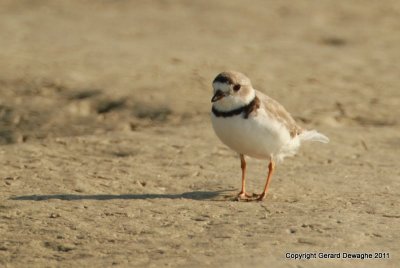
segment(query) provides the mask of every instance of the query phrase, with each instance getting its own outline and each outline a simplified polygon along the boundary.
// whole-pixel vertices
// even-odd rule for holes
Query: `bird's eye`
[[[236,91],[240,90],[241,86],[240,84],[237,84],[233,86],[233,90]]]

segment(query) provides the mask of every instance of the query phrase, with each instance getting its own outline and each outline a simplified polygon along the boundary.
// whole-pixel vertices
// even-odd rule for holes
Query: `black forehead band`
[[[220,83],[234,84],[233,80],[230,78],[224,75],[220,75],[222,74],[218,75],[214,80],[213,83],[219,82]]]

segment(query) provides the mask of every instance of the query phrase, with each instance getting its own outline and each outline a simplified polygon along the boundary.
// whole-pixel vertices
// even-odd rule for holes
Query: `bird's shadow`
[[[77,194],[65,194],[43,195],[26,195],[13,197],[9,198],[12,200],[29,201],[41,201],[53,199],[63,200],[67,201],[82,200],[134,200],[159,199],[183,199],[200,200],[219,201],[223,201],[228,199],[232,197],[231,190],[222,190],[218,191],[199,191],[187,192],[180,194],[122,194],[118,195],[106,194],[91,195]]]

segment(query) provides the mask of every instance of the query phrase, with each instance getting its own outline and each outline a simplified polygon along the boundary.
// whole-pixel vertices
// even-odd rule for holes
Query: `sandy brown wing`
[[[261,102],[263,107],[265,108],[267,113],[272,117],[274,117],[285,126],[288,130],[292,138],[302,132],[302,128],[298,125],[297,124],[290,114],[280,103],[258,91],[256,91],[256,94],[259,98]]]

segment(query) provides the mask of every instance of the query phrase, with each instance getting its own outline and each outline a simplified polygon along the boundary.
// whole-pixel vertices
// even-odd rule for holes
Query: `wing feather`
[[[283,107],[280,103],[257,90],[256,91],[256,96],[260,99],[261,105],[271,117],[276,118],[276,120],[283,124],[288,130],[292,138],[300,134],[303,130],[295,121],[288,111]]]

